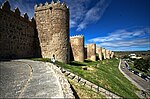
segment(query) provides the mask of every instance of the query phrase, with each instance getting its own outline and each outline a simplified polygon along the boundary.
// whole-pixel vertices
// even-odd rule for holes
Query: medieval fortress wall
[[[107,49],[103,48],[102,49],[103,58],[106,59],[106,50]]]
[[[94,61],[96,61],[96,44],[88,44],[87,47],[87,59]]]
[[[102,47],[96,47],[96,52],[99,56],[99,60],[102,60]]]
[[[78,61],[82,62],[86,59],[89,59],[93,61],[96,61],[96,52],[99,56],[99,60],[105,59],[109,59],[113,57],[114,56],[114,52],[108,51],[105,49],[101,47],[96,46],[96,44],[88,44],[87,47],[84,47],[84,36],[82,35],[74,36],[69,38],[69,8],[64,4],[66,3],[60,3],[60,1],[58,0],[57,2],[53,2],[53,0],[50,4],[48,3],[38,5],[40,6],[35,5],[34,10],[35,10],[34,17],[30,22],[28,15],[25,12],[24,16],[20,16],[20,12],[18,8],[17,8],[13,11],[10,10],[10,6],[8,1],[5,2],[0,9],[0,59],[4,59],[19,58],[36,57],[51,58],[54,54],[56,59],[56,60],[60,61],[64,63],[69,63],[70,61],[70,57],[72,57],[74,61]]]
[[[27,13],[25,13],[23,17],[19,15],[21,14],[18,8],[17,8],[13,11],[10,10],[10,6],[7,0],[2,6],[1,6],[0,11],[0,58],[19,58],[34,57],[35,55],[35,41],[36,43],[35,35],[35,31],[33,22],[29,20]]]
[[[71,50],[73,54],[73,60],[76,61],[84,62],[84,36],[82,35],[77,35],[79,36],[74,36],[70,37],[71,49]]]
[[[69,58],[70,55],[69,50],[69,10],[65,4],[63,2],[61,5],[60,1],[59,1],[55,3],[54,4],[53,0],[51,4],[48,4],[46,1],[45,5],[40,4],[39,6],[35,5],[35,17],[37,28],[39,40],[40,40],[41,52],[43,58],[49,58],[55,55],[56,59],[59,61],[66,63],[68,63],[70,59]]]

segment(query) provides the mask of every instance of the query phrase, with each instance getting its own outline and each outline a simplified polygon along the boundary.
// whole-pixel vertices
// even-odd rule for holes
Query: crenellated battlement
[[[52,2],[50,3],[46,2],[45,4],[40,3],[39,5],[35,5],[34,8],[35,11],[40,11],[48,9],[52,10],[52,9],[56,10],[54,9],[68,10],[69,9],[67,5],[66,7],[66,4],[64,2],[62,3],[58,0],[59,1],[55,2],[52,0]]]
[[[29,17],[27,13],[24,13],[22,17],[19,8],[15,8],[14,10],[11,10],[11,7],[8,1],[5,1],[2,5],[0,9],[0,43],[1,41],[0,48],[0,52],[3,52],[1,53],[0,54],[0,58],[24,58],[31,57],[40,56],[40,48],[38,42],[39,42],[38,39],[37,35],[36,26],[34,18],[33,17],[30,21],[29,18]]]
[[[0,13],[2,14],[3,13],[4,14],[5,13],[11,17],[17,18],[17,19],[25,22],[31,25],[33,25],[33,23],[32,19],[30,20],[29,21],[29,17],[27,13],[24,13],[22,17],[21,14],[21,13],[18,7],[14,9],[14,11],[11,10],[11,7],[8,1],[5,1],[0,8]]]
[[[70,38],[83,38],[85,36],[83,35],[73,35],[75,36],[70,36]]]

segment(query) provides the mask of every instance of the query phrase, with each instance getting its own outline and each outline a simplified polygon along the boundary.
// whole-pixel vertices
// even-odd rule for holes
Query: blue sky
[[[85,44],[94,43],[96,43],[98,47],[99,46],[103,47],[110,50],[117,51],[124,51],[145,50],[150,50],[150,0],[64,0],[66,2],[70,9],[70,34],[71,36],[75,35],[79,35],[81,34],[85,36]],[[9,0],[12,10],[16,7],[17,7],[21,10],[22,14],[26,12],[27,12],[30,17],[33,17],[34,13],[34,5],[37,4],[43,3],[43,5],[46,1],[51,2],[51,0]],[[6,0],[0,0],[0,4],[1,4]],[[58,0],[53,0],[56,1]]]

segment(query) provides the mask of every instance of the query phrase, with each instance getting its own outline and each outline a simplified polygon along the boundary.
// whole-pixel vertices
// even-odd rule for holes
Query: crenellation
[[[81,35],[73,35],[75,36],[70,36],[70,38],[83,38],[85,36]]]
[[[35,5],[34,8],[35,12],[37,11],[50,10],[48,9],[53,10],[51,9],[58,10],[65,10],[63,11],[69,10],[65,3],[61,3],[60,1],[55,2],[53,1],[49,4],[48,2],[43,5],[41,2],[38,7],[38,5]]]
[[[6,1],[2,4],[1,9],[3,10],[10,11],[11,7],[8,1]]]
[[[50,4],[47,2],[46,1],[45,6],[48,6]]]
[[[29,17],[27,13],[24,13],[24,18],[27,20],[29,20]]]
[[[14,11],[17,16],[20,16],[21,14],[21,13],[18,7],[14,9],[16,10]]]

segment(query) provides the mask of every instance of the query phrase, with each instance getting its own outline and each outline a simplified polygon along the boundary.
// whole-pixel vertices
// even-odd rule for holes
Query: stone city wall
[[[76,36],[74,36],[70,37],[71,49],[71,50],[73,54],[73,60],[76,61],[84,62],[84,36],[80,35]]]
[[[102,60],[102,47],[96,47],[96,52],[99,56],[99,60]]]
[[[39,41],[35,39],[36,35],[35,34],[35,30],[33,22],[29,21],[29,18],[26,12],[23,17],[19,15],[21,14],[18,8],[17,8],[13,11],[10,10],[10,5],[8,1],[5,1],[7,2],[3,3],[1,8],[0,9],[0,57],[1,59],[20,58],[34,57],[35,55],[35,51],[36,47],[34,42]]]
[[[93,61],[96,61],[96,44],[88,44],[87,47],[87,59],[89,59]]]
[[[107,49],[103,48],[102,49],[103,58],[106,59],[106,50]]]
[[[68,63],[70,60],[70,54],[69,37],[69,10],[67,6],[63,3],[59,3],[61,2],[58,0],[57,2],[53,2],[52,0],[51,4],[48,4],[47,1],[44,5],[40,4],[39,6],[35,5],[35,17],[38,34],[39,40],[40,40],[41,52],[43,58],[49,58],[55,55],[56,60],[66,63]]]
[[[111,53],[111,58],[115,57],[114,56],[114,52]]]
[[[110,51],[108,50],[106,50],[106,58],[109,59],[110,59]]]

